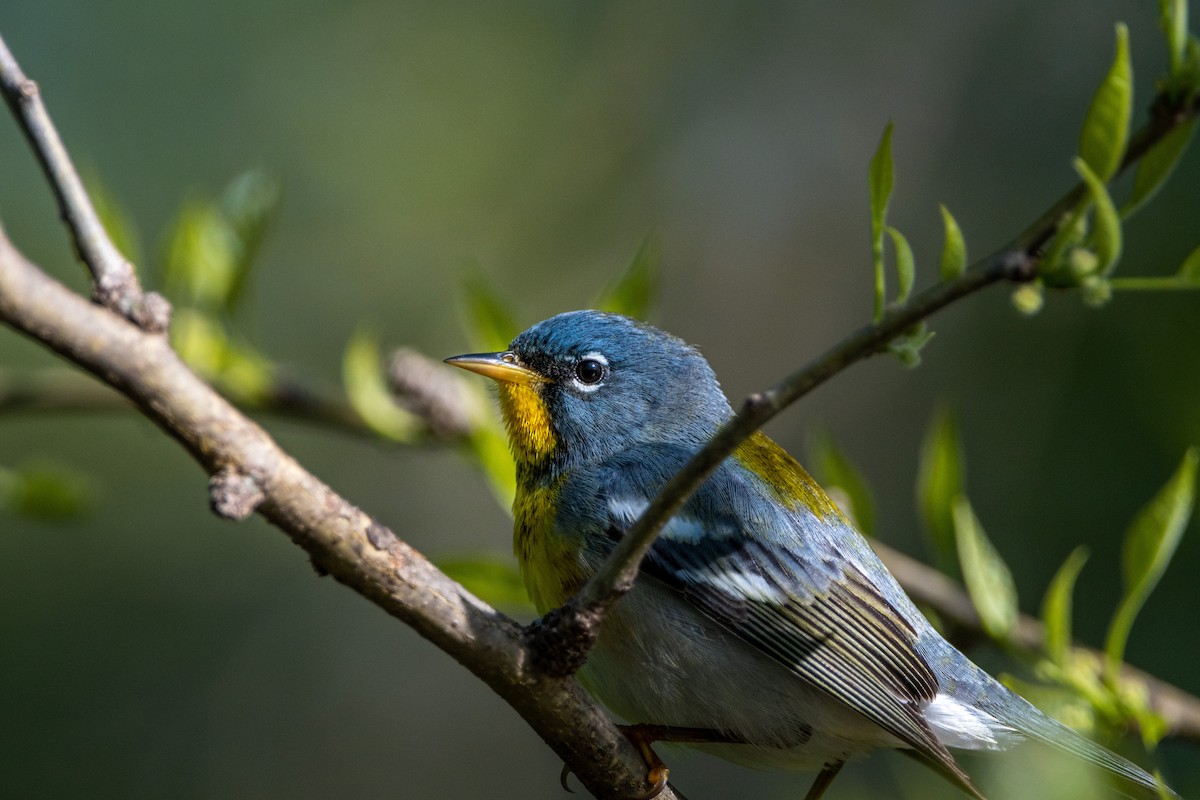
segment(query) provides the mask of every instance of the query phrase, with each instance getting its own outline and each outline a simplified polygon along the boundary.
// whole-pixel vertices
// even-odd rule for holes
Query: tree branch
[[[627,798],[645,790],[645,763],[636,749],[574,679],[548,676],[535,669],[520,626],[466,591],[394,534],[306,471],[263,431],[196,375],[179,358],[162,333],[168,323],[168,303],[156,293],[142,294],[131,264],[120,255],[103,228],[36,91],[0,39],[0,87],[45,170],[81,256],[92,270],[97,305],[85,301],[23,257],[0,228],[0,320],[116,388],[189,452],[210,473],[214,511],[232,519],[257,511],[310,554],[313,564],[413,628],[467,668],[505,699],[564,761],[592,794],[604,798]],[[678,797],[668,785],[660,797]]]
[[[394,534],[302,468],[263,431],[195,375],[179,359],[163,336],[149,333],[74,294],[26,260],[0,231],[0,320],[117,388],[169,435],[179,441],[210,474],[222,476],[213,485],[223,493],[213,499],[233,517],[248,511],[243,504],[251,484],[262,496],[256,510],[309,553],[316,566],[410,626],[479,677],[515,708],[572,770],[588,790],[599,797],[627,797],[644,790],[645,766],[636,750],[574,679],[549,677],[535,670],[519,625],[472,596]],[[238,484],[234,496],[226,493],[231,482]]]
[[[937,284],[916,295],[903,306],[889,308],[880,320],[864,326],[824,353],[763,392],[747,396],[740,411],[667,483],[594,575],[556,617],[556,624],[579,635],[586,655],[607,610],[634,585],[642,560],[663,528],[710,475],[741,443],[791,404],[849,366],[886,349],[888,344],[953,302],[998,282],[1028,282],[1038,278],[1044,247],[1051,241],[1074,209],[1086,196],[1086,187],[1079,182],[1011,243],[970,266],[957,278]],[[1185,103],[1172,106],[1167,97],[1159,95],[1153,103],[1151,120],[1131,136],[1117,175],[1137,162],[1171,131],[1195,117],[1200,109],[1200,97],[1189,98]]]
[[[34,151],[56,196],[62,216],[72,236],[76,251],[92,274],[94,300],[150,331],[164,332],[169,322],[170,306],[164,298],[156,293],[143,293],[131,263],[122,256],[107,234],[58,134],[43,104],[37,84],[26,76],[0,37],[0,90]]]

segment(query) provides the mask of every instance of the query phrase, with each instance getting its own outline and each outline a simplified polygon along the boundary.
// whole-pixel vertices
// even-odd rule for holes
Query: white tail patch
[[[945,693],[940,693],[923,708],[925,718],[941,743],[948,747],[976,750],[1003,750],[1015,744],[1022,737],[1016,730],[1002,723],[984,711],[965,704]]]

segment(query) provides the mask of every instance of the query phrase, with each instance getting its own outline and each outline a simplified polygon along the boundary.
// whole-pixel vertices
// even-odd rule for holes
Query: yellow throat
[[[549,412],[535,385],[524,383],[498,382],[500,408],[508,433],[514,456],[519,466],[540,464],[553,452],[557,444]]]

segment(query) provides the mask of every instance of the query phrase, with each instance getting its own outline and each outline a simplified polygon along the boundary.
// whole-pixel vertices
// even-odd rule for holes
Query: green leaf
[[[911,293],[915,279],[915,261],[912,249],[905,237],[896,229],[890,226],[886,226],[885,230],[892,239],[895,250],[895,257],[898,280],[898,291],[895,303],[902,306],[908,299]]]
[[[960,494],[953,504],[953,522],[960,563],[965,585],[980,617],[984,630],[997,641],[1006,641],[1017,623],[1019,612],[1016,588],[1010,570],[988,538],[965,496]]]
[[[1064,288],[1076,286],[1079,278],[1076,267],[1078,263],[1075,253],[1087,232],[1087,213],[1094,204],[1090,194],[1086,194],[1062,219],[1042,258],[1040,277],[1045,287]]]
[[[343,359],[343,378],[344,388],[351,406],[376,433],[385,438],[400,442],[408,442],[413,440],[421,427],[414,415],[398,406],[394,400],[383,372],[377,338],[364,329],[359,329],[349,341]]]
[[[956,414],[951,408],[943,406],[936,411],[924,437],[920,451],[916,486],[917,506],[934,554],[942,566],[948,566],[956,560],[956,553],[953,517],[954,499],[965,492],[965,461],[961,445]]]
[[[870,162],[869,174],[873,261],[875,277],[875,296],[874,321],[880,320],[884,312],[886,300],[886,285],[883,252],[883,242],[886,214],[894,183],[892,150],[891,145],[893,125],[890,121],[885,128],[878,146]]]
[[[489,424],[481,424],[476,427],[468,440],[468,447],[482,470],[497,501],[506,511],[511,511],[516,489],[515,468],[507,437],[494,420]]]
[[[234,230],[215,204],[201,199],[192,199],[185,202],[170,230],[164,264],[166,289],[173,299],[211,313],[224,310],[237,284],[241,245]]]
[[[1029,283],[1023,284],[1013,291],[1011,298],[1011,302],[1018,312],[1027,316],[1032,316],[1040,312],[1044,304],[1044,284],[1040,279]]]
[[[651,234],[644,239],[632,261],[615,283],[603,292],[594,307],[603,311],[608,311],[639,319],[645,319],[651,302],[654,296],[662,261],[662,250],[658,237]]]
[[[270,362],[254,349],[231,339],[224,325],[208,314],[189,307],[179,307],[173,312],[170,333],[171,345],[185,363],[204,378],[216,384],[222,392],[236,401],[253,402],[260,400],[271,391],[275,378],[275,371]]]
[[[1185,259],[1178,270],[1175,277],[1182,283],[1192,286],[1200,286],[1200,246],[1197,246]]]
[[[944,241],[939,264],[939,273],[941,280],[947,282],[953,280],[963,273],[967,264],[967,254],[965,240],[958,224],[945,205],[939,205],[944,227]]]
[[[836,490],[845,500],[845,510],[863,534],[873,537],[875,528],[875,511],[871,493],[866,481],[858,469],[826,432],[818,432],[813,438],[811,447],[812,461],[822,486],[832,492]]]
[[[1132,73],[1129,56],[1127,27],[1120,22],[1116,27],[1116,51],[1108,72],[1096,92],[1086,115],[1079,142],[1079,155],[1099,179],[1106,182],[1116,173],[1124,154],[1132,108]]]
[[[1044,597],[1041,614],[1044,625],[1043,637],[1045,649],[1053,662],[1060,665],[1064,664],[1072,642],[1072,595],[1077,578],[1088,557],[1088,549],[1080,546],[1073,551],[1059,569],[1051,581]]]
[[[1159,0],[1159,23],[1167,41],[1169,60],[1169,74],[1176,77],[1184,67],[1184,62],[1188,37],[1188,0]]]
[[[95,491],[90,477],[72,468],[50,461],[36,461],[15,469],[0,469],[0,508],[18,515],[50,522],[62,522],[82,518],[94,503]]]
[[[891,341],[887,344],[887,351],[898,359],[905,367],[914,368],[921,364],[921,351],[935,335],[933,331],[929,330],[927,324],[923,321]]]
[[[1111,683],[1116,681],[1120,664],[1123,660],[1127,643],[1135,618],[1158,582],[1175,552],[1193,510],[1197,465],[1200,460],[1200,450],[1193,446],[1186,453],[1179,467],[1168,482],[1132,522],[1124,540],[1122,564],[1123,596],[1111,623],[1106,642],[1106,677]]]
[[[527,595],[522,578],[511,558],[491,553],[480,554],[435,560],[435,565],[451,578],[461,584],[470,592],[491,605],[508,611],[534,613],[534,608]]]
[[[1102,275],[1110,274],[1119,259],[1122,246],[1121,222],[1104,182],[1096,175],[1082,159],[1076,158],[1073,165],[1085,183],[1094,206],[1094,222],[1090,240],[1098,261],[1095,271]]]
[[[113,243],[125,258],[135,264],[141,264],[142,256],[139,233],[131,215],[95,172],[88,170],[84,177],[87,191],[100,221]]]
[[[1200,289],[1200,247],[1196,247],[1184,260],[1175,274],[1171,276],[1161,277],[1139,277],[1115,278],[1110,281],[1112,288],[1122,290],[1191,290]]]
[[[506,350],[510,342],[520,330],[506,305],[500,298],[479,268],[471,267],[464,281],[467,331],[471,346],[489,352]]]
[[[239,242],[235,256],[236,262],[232,281],[225,298],[225,306],[233,309],[243,295],[248,275],[255,261],[270,224],[273,220],[280,200],[280,190],[277,182],[261,170],[250,170],[234,178],[225,189],[219,202],[219,209]]]
[[[1196,122],[1193,118],[1170,131],[1145,154],[1138,163],[1130,196],[1121,207],[1120,214],[1122,218],[1128,218],[1153,197],[1172,174],[1182,154],[1187,148],[1196,129]]]

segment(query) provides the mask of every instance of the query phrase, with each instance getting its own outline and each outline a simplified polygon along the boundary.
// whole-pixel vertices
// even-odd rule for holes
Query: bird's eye
[[[593,385],[598,383],[604,376],[604,365],[601,361],[589,358],[579,361],[575,367],[575,374],[580,383],[587,385]]]

